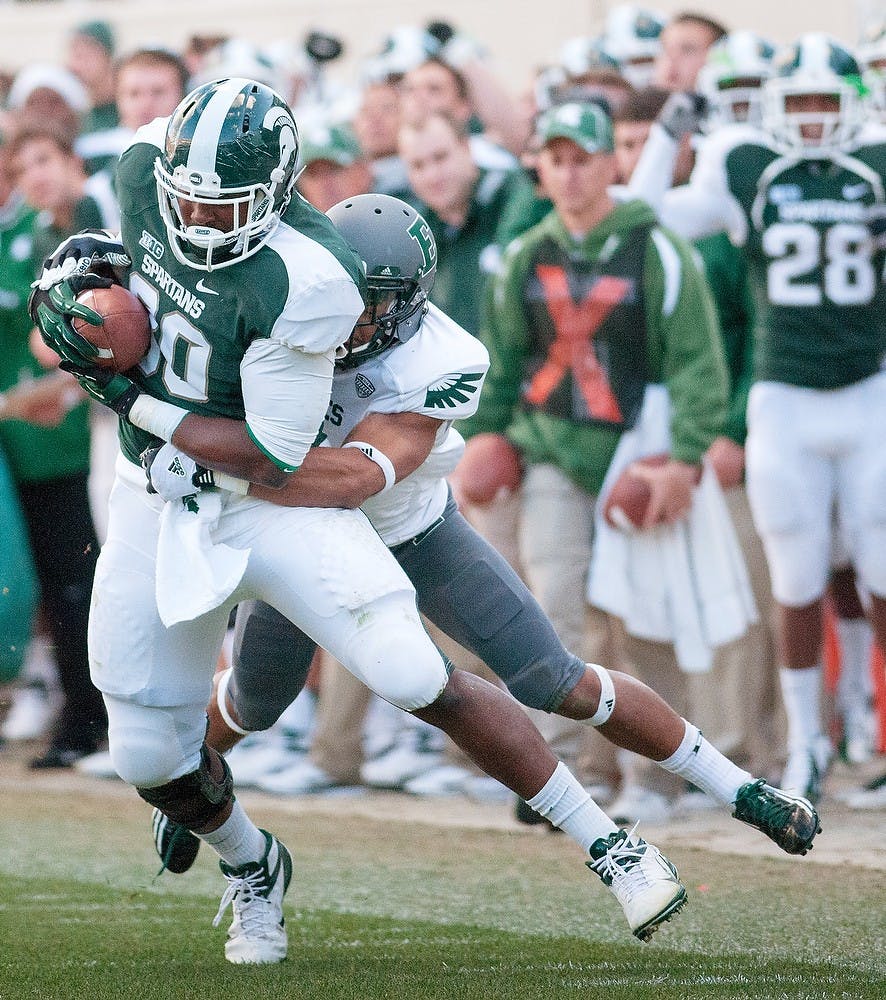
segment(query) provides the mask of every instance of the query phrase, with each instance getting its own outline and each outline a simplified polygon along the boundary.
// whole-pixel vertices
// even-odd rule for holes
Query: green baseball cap
[[[316,161],[328,161],[343,167],[350,166],[363,158],[363,154],[355,136],[346,125],[311,125],[301,131],[300,138],[300,160],[304,167]]]
[[[73,34],[87,37],[105,49],[109,56],[113,56],[115,51],[115,39],[113,29],[107,21],[95,20],[80,24],[74,30]]]
[[[611,153],[614,149],[614,139],[611,119],[599,104],[591,102],[573,102],[553,107],[542,115],[538,123],[537,131],[543,145],[557,138],[569,139],[587,153]]]

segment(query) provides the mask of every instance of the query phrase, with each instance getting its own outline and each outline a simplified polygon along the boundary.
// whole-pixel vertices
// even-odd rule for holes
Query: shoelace
[[[764,832],[780,831],[789,823],[795,821],[796,801],[783,801],[773,798],[765,793],[764,788],[765,782],[760,778],[747,793],[746,798],[750,799],[752,796],[760,805],[760,816],[759,823]]]
[[[594,870],[601,876],[607,885],[618,886],[622,891],[630,893],[636,889],[639,882],[645,884],[649,881],[641,863],[648,849],[648,845],[638,837],[636,843],[631,842],[639,824],[637,822],[622,841],[608,849],[594,866]]]
[[[228,885],[222,896],[218,911],[213,921],[213,926],[218,926],[228,906],[238,901],[239,905],[235,910],[235,915],[239,916],[241,926],[246,934],[264,930],[269,917],[273,917],[273,905],[270,899],[264,894],[267,890],[264,871],[258,870],[244,876],[225,875]]]

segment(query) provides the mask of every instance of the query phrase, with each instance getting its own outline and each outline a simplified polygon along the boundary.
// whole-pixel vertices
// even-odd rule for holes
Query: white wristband
[[[392,487],[396,481],[396,473],[393,465],[389,458],[377,448],[365,442],[357,441],[349,441],[342,445],[343,448],[357,448],[382,470],[385,480],[385,485],[379,493],[383,493]]]
[[[170,442],[175,431],[183,419],[189,414],[188,410],[163,401],[142,393],[137,397],[128,414],[128,418],[131,423],[165,441]]]

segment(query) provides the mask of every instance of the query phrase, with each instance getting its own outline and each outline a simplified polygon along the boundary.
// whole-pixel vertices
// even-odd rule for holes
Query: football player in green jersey
[[[216,849],[228,884],[216,922],[230,903],[235,911],[225,950],[228,961],[253,964],[282,961],[288,949],[281,904],[292,872],[288,851],[277,839],[254,825],[233,795],[231,773],[223,757],[205,742],[205,709],[230,610],[246,599],[264,600],[298,625],[380,696],[446,731],[477,765],[527,800],[551,800],[564,824],[583,824],[589,847],[613,826],[550,749],[517,703],[494,685],[452,668],[423,630],[412,584],[360,510],[281,506],[246,495],[234,476],[281,488],[306,457],[329,403],[335,356],[364,312],[362,264],[327,218],[293,194],[298,150],[296,123],[280,96],[256,81],[234,78],[209,82],[186,96],[169,120],[157,120],[139,131],[118,165],[123,242],[115,248],[94,233],[69,242],[48,262],[29,304],[44,337],[92,397],[119,413],[121,451],[110,501],[108,533],[97,567],[89,630],[91,675],[108,708],[110,753],[115,769],[148,803]],[[97,349],[72,329],[71,317],[102,320],[75,300],[79,290],[111,280],[93,272],[112,253],[125,253],[132,261],[129,285],[150,311],[155,341],[145,360],[124,375],[94,365]],[[608,876],[636,935],[644,938],[681,907],[686,894],[673,867],[657,850],[626,833],[604,847]],[[221,474],[217,490],[168,502],[146,492],[139,454],[159,441],[168,441]],[[389,460],[369,455],[386,487],[397,476]]]
[[[870,595],[869,614],[877,642],[886,647],[886,457],[880,437],[886,422],[886,343],[884,261],[886,254],[886,131],[871,112],[858,63],[848,50],[822,34],[809,34],[776,57],[773,76],[762,87],[762,129],[729,125],[712,134],[701,147],[691,184],[667,193],[661,206],[664,220],[677,220],[684,235],[699,236],[725,228],[743,245],[760,307],[756,375],[748,406],[747,479],[755,521],[765,543],[779,615],[780,677],[788,719],[788,759],[782,786],[815,799],[831,752],[821,726],[822,599],[830,570],[834,508],[859,582]]]

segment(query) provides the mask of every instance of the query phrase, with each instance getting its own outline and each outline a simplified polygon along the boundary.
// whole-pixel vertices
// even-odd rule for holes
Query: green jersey
[[[853,148],[826,159],[788,159],[773,148],[761,131],[737,127],[724,129],[709,140],[701,152],[697,172],[732,204],[739,222],[737,236],[743,242],[758,306],[756,378],[818,389],[832,389],[858,382],[879,370],[886,351],[886,286],[884,282],[886,207],[886,145],[883,130],[875,127],[860,135]]]
[[[435,283],[430,296],[431,301],[465,329],[476,335],[479,329],[482,310],[483,294],[488,275],[496,270],[499,258],[499,225],[503,214],[512,200],[525,198],[531,194],[531,186],[521,170],[487,169],[481,168],[474,188],[466,217],[461,226],[448,225],[432,210],[415,199],[411,199],[427,221],[435,237],[438,257]]]
[[[29,336],[33,325],[27,311],[27,299],[35,271],[34,242],[35,213],[14,196],[0,211],[0,392],[45,375],[45,370],[30,351]],[[89,440],[88,409],[85,402],[74,407],[57,426],[46,427],[15,419],[0,420],[0,447],[6,454],[13,477],[17,482],[35,482],[82,472],[89,466]]]
[[[731,387],[728,415],[722,433],[743,446],[747,434],[746,417],[747,400],[754,372],[754,323],[755,311],[746,262],[742,251],[732,243],[724,232],[695,241],[695,246],[701,258],[717,311]]]
[[[130,288],[143,301],[151,315],[154,332],[153,348],[135,371],[135,381],[154,397],[198,413],[241,420],[247,417],[240,371],[245,354],[258,342],[272,340],[307,354],[327,355],[347,338],[361,309],[362,264],[325,216],[296,195],[270,238],[256,253],[226,268],[202,270],[181,262],[172,250],[159,207],[153,167],[165,134],[166,120],[158,120],[140,130],[121,158],[118,171],[122,240],[132,261]],[[123,452],[133,463],[151,442],[150,434],[121,420],[120,435]]]

